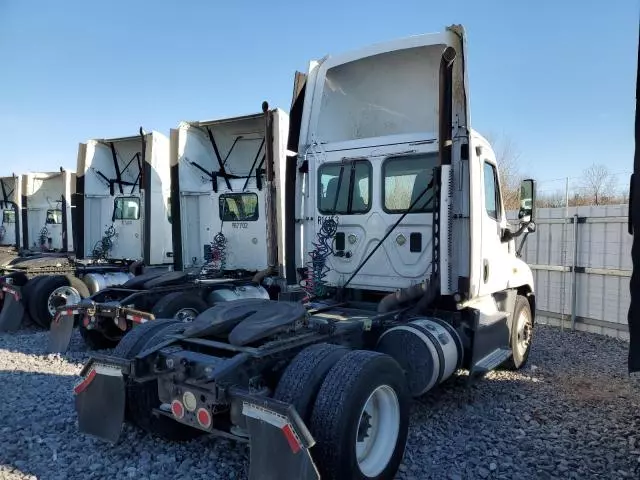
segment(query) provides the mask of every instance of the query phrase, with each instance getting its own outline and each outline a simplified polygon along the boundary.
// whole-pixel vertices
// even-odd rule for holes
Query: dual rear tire
[[[404,374],[398,363],[389,356],[378,352],[357,350],[353,351],[335,345],[319,344],[307,348],[295,357],[283,374],[274,395],[276,399],[292,403],[309,428],[316,441],[311,453],[323,479],[393,479],[403,457],[408,432],[410,396]]]

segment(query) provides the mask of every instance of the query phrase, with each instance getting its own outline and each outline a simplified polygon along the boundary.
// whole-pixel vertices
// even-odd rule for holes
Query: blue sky
[[[88,139],[135,134],[139,125],[166,133],[180,121],[215,118],[259,111],[262,100],[289,109],[294,70],[305,70],[309,60],[396,37],[438,31],[453,23],[462,23],[467,29],[472,124],[479,131],[510,138],[519,150],[522,170],[538,178],[542,185],[553,185],[546,181],[566,176],[577,177],[590,163],[604,163],[623,181],[632,167],[635,82],[638,35],[639,5],[637,0],[593,1],[460,1],[346,1],[298,2],[275,0],[268,2],[192,0],[188,2],[112,0],[108,2],[0,0],[0,174],[75,168],[77,144]]]

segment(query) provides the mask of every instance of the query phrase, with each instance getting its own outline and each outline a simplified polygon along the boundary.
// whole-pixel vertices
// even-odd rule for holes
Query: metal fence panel
[[[628,339],[627,314],[630,300],[629,282],[632,266],[630,254],[632,238],[627,231],[628,205],[623,205],[561,208],[541,208],[536,211],[537,232],[528,237],[522,257],[533,269],[537,299],[538,321],[545,323]],[[508,218],[514,223],[518,212],[508,212]]]

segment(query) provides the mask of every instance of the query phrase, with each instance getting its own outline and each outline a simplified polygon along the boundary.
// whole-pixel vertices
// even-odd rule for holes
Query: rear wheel
[[[153,315],[157,318],[171,318],[185,322],[192,321],[201,313],[209,307],[205,301],[198,295],[193,293],[177,292],[172,292],[161,298],[154,306],[152,310]]]
[[[31,312],[29,308],[29,299],[32,295],[38,283],[45,277],[41,275],[39,276],[33,277],[27,281],[24,285],[21,290],[21,294],[22,300],[25,310],[29,315],[29,317],[33,318],[33,314]]]
[[[126,418],[147,432],[169,441],[187,441],[202,435],[202,431],[182,424],[168,417],[162,415],[156,416],[152,411],[162,405],[158,395],[158,387],[157,380],[152,380],[143,383],[127,382],[126,391]],[[184,323],[173,319],[169,320],[154,320],[134,328],[124,337],[114,352],[117,356],[130,359],[145,349],[153,347],[166,339],[170,335],[180,333],[185,329]]]
[[[408,433],[410,397],[402,369],[390,356],[370,351],[352,351],[341,358],[328,373],[318,393],[311,417],[311,431],[317,443],[311,452],[323,479],[393,479],[401,462]]]
[[[52,320],[56,313],[58,307],[76,304],[89,295],[88,287],[79,279],[71,275],[56,275],[54,276],[44,276],[42,280],[37,283],[30,295],[28,300],[29,310],[33,319],[39,324],[48,329]]]
[[[310,346],[301,351],[288,365],[278,383],[274,396],[277,400],[292,404],[302,419],[306,422],[310,420],[311,411],[318,392],[328,372],[343,356],[349,352],[347,348],[336,345],[323,343]]]

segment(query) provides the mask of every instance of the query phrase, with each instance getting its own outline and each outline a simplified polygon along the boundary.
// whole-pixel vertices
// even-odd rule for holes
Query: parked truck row
[[[73,217],[76,257],[68,260],[76,269],[51,305],[51,350],[65,350],[75,324],[90,348],[115,347],[109,355],[95,353],[84,367],[74,391],[80,431],[116,443],[125,420],[164,440],[183,441],[210,433],[250,444],[250,479],[392,479],[401,462],[408,433],[410,399],[422,396],[461,369],[478,378],[495,368],[522,369],[530,353],[535,314],[535,294],[531,269],[517,257],[518,248],[535,229],[535,181],[522,181],[519,225],[509,226],[503,206],[496,158],[490,144],[470,126],[465,35],[462,26],[451,26],[444,33],[408,37],[311,62],[307,74],[296,73],[290,115],[264,104],[260,114],[211,121],[183,122],[167,138],[155,133],[80,145]],[[28,297],[51,277],[30,279],[21,287],[5,282],[9,296],[1,315],[17,303],[12,292]],[[96,285],[88,295],[70,279]],[[119,282],[102,280],[108,275],[124,275]],[[95,274],[91,268],[113,268]]]

